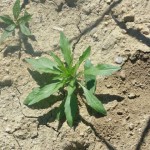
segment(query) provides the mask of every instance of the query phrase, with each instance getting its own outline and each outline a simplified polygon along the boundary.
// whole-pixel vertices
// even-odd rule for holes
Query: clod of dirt
[[[134,22],[135,18],[135,16],[131,14],[128,14],[123,17],[125,23],[126,22]]]

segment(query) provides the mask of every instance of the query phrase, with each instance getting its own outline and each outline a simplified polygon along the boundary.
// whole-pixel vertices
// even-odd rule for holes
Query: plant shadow
[[[104,94],[96,94],[96,96],[99,100],[100,98],[100,101],[104,104],[106,104],[115,100],[119,101],[117,102],[122,102],[120,101],[124,100],[124,97],[116,95]]]
[[[47,124],[50,123],[54,122],[57,118],[57,114],[59,110],[59,107],[55,107],[53,108],[47,113],[43,115],[38,117],[38,120],[39,124],[37,125],[45,125],[49,127],[51,127]],[[58,125],[56,130],[53,126],[53,128],[54,130],[59,131],[62,126],[66,120],[67,119],[63,118],[62,119],[58,121]]]
[[[0,22],[0,28],[5,28],[9,26],[3,22]]]
[[[126,22],[120,21],[118,20],[112,12],[111,14],[112,18],[115,22],[120,28],[125,30],[129,36],[130,36],[136,39],[149,47],[150,47],[150,38],[149,38],[145,36],[139,31],[136,29],[130,28],[128,29],[125,23]]]
[[[38,51],[36,52],[35,52],[31,44],[28,40],[31,39],[32,41],[36,41],[36,39],[34,35],[29,36],[27,37],[24,35],[22,35],[22,44],[20,41],[18,45],[12,46],[11,45],[6,48],[3,54],[4,57],[6,57],[10,54],[12,54],[16,52],[17,51],[19,52],[19,56],[18,56],[20,59],[21,55],[22,49],[21,51],[22,47],[21,46],[23,43],[24,47],[23,51],[28,54],[30,54],[30,55],[35,57],[37,56],[41,56],[42,54],[43,53]]]
[[[32,77],[40,87],[42,87],[48,84],[50,84],[54,82],[52,79],[53,76],[55,76],[47,73],[40,74],[39,72],[30,70],[29,68],[28,71]]]
[[[136,146],[135,150],[141,150],[141,147],[144,142],[145,138],[147,137],[149,132],[150,132],[150,116],[145,127],[142,133],[141,137],[138,142]]]

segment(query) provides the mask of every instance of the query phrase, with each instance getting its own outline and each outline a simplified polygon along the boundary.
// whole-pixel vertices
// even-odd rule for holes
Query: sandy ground
[[[144,0],[90,0],[48,0],[44,1],[33,0],[26,7],[29,12],[33,15],[32,20],[29,24],[31,30],[35,38],[24,39],[24,45],[19,59],[20,48],[18,45],[19,41],[17,35],[6,40],[0,47],[0,101],[1,105],[0,110],[0,149],[5,150],[72,150],[150,150],[150,142],[150,53],[150,0]],[[30,109],[23,105],[23,101],[29,93],[37,84],[33,79],[28,70],[28,65],[23,59],[33,57],[45,56],[49,57],[49,51],[54,51],[60,56],[59,45],[59,31],[63,31],[72,43],[75,59],[79,57],[82,52],[90,45],[92,48],[92,54],[90,58],[94,64],[101,63],[119,64],[123,68],[119,72],[110,77],[102,79],[98,77],[97,92],[96,90],[97,97],[101,99],[108,112],[107,117],[101,117],[94,113],[86,111],[86,107],[83,105],[80,111],[82,117],[75,129],[69,128],[66,122],[61,125],[58,131],[58,122],[53,120],[52,108],[42,109]],[[0,7],[0,15],[7,14],[11,14],[11,9],[15,0],[1,0]],[[3,24],[0,22],[0,35],[3,30]]]

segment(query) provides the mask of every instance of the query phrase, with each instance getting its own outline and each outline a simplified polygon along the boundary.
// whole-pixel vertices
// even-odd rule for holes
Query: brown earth
[[[19,60],[20,47],[18,45],[18,36],[11,37],[0,46],[0,100],[1,104],[0,111],[0,149],[5,150],[19,149],[26,150],[104,150],[150,150],[150,59],[150,1],[148,0],[95,0],[54,0],[56,1],[48,0],[44,1],[33,0],[26,6],[29,12],[33,14],[33,18],[29,25],[32,32],[37,41],[30,39],[24,39],[24,46]],[[75,129],[69,128],[66,121],[57,132],[58,122],[53,120],[53,113],[49,111],[53,108],[35,110],[28,108],[22,104],[23,101],[33,87],[37,86],[36,82],[32,78],[28,70],[28,66],[23,59],[31,57],[48,56],[48,52],[52,50],[59,54],[59,30],[63,30],[72,43],[74,51],[75,58],[78,58],[85,48],[90,45],[92,49],[91,59],[94,64],[99,63],[109,63],[114,64],[116,63],[122,67],[121,71],[107,78],[98,78],[97,89],[97,97],[101,99],[108,112],[107,116],[103,117],[99,116],[91,111],[87,112],[84,104],[81,108],[80,113],[82,117]],[[0,14],[11,14],[11,9],[15,0],[3,0],[0,4]],[[2,32],[3,24],[0,22],[0,35]]]

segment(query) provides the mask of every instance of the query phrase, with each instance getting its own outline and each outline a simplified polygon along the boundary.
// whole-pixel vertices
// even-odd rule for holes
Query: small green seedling
[[[63,33],[60,33],[60,46],[62,54],[64,58],[64,62],[56,55],[52,52],[50,52],[51,57],[52,55],[53,61],[47,58],[43,57],[41,57],[36,59],[30,58],[25,60],[33,67],[35,71],[37,71],[41,73],[46,73],[53,74],[52,79],[52,83],[42,87],[35,88],[27,97],[24,102],[25,105],[30,106],[35,104],[47,98],[56,93],[60,93],[64,94],[64,98],[59,106],[57,113],[57,119],[63,119],[60,117],[66,117],[69,126],[72,127],[74,124],[75,120],[78,115],[78,104],[77,95],[80,94],[80,96],[84,96],[85,97],[84,102],[97,112],[106,115],[106,111],[103,105],[99,99],[94,95],[96,87],[96,77],[97,75],[104,76],[110,75],[116,71],[117,71],[121,68],[119,67],[106,64],[101,64],[95,65],[97,66],[92,65],[91,61],[87,59],[90,55],[91,49],[90,47],[87,48],[79,58],[79,59],[74,65],[72,51],[68,40]],[[84,70],[80,72],[79,68],[82,62],[84,62],[85,60]],[[81,91],[80,89],[82,89],[82,93]]]
[[[32,15],[31,15],[25,10],[24,14],[25,15],[21,16],[21,11],[20,0],[16,0],[15,4],[14,5],[12,10],[13,14],[13,18],[12,18],[8,15],[0,16],[0,20],[1,20],[7,25],[9,26],[7,27],[6,27],[2,35],[0,40],[0,44],[8,37],[12,35],[12,34],[15,30],[17,27],[19,30],[19,39],[20,37],[20,33],[21,33],[27,36],[31,35],[31,33],[29,29],[26,25],[29,21],[31,19]]]

